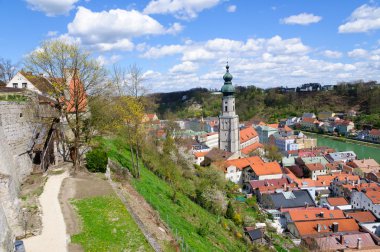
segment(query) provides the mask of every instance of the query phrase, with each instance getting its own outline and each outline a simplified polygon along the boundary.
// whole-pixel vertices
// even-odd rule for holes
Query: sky
[[[42,41],[52,39],[64,39],[69,43],[77,43],[88,51],[105,67],[111,69],[114,63],[126,68],[132,64],[137,64],[143,71],[145,79],[144,85],[152,92],[168,92],[200,87],[219,89],[222,85],[226,62],[229,62],[231,73],[234,77],[233,84],[243,86],[253,85],[263,88],[279,86],[295,87],[304,83],[319,82],[324,85],[345,81],[362,80],[380,80],[380,1],[338,0],[142,0],[135,1],[122,0],[0,0],[0,57],[9,59],[21,65],[26,55],[36,49]]]

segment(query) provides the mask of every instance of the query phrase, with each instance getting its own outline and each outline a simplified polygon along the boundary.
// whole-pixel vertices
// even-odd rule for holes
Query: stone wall
[[[18,197],[20,186],[23,181],[32,171],[33,166],[30,151],[36,133],[37,125],[43,123],[52,123],[52,108],[47,104],[39,104],[37,97],[31,97],[28,101],[22,102],[0,102],[0,197],[0,251],[12,251],[14,239],[15,236],[22,234],[22,229],[20,223],[20,201]]]

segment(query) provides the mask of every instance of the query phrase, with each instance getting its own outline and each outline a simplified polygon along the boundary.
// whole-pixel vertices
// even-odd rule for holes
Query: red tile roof
[[[326,201],[330,204],[329,205],[333,206],[337,206],[348,205],[349,204],[345,198],[341,197],[333,197],[335,198],[330,197],[326,199],[328,200]]]
[[[308,170],[313,171],[323,170],[325,169],[323,165],[320,163],[309,163],[311,164],[307,164],[305,165]]]
[[[358,233],[354,234],[344,234],[342,237],[339,235],[322,237],[314,238],[319,248],[318,251],[353,251],[353,250],[357,251],[357,242],[360,237],[361,241],[361,249],[367,251],[379,251],[379,247],[377,246],[369,233]],[[343,242],[341,241],[343,237]]]
[[[264,147],[263,144],[262,144],[258,142],[255,143],[254,143],[245,147],[246,148],[241,149],[241,153],[242,153],[246,155],[250,155],[248,154],[260,148],[263,148]]]
[[[380,136],[380,129],[373,129],[368,133],[371,135]]]
[[[290,210],[289,215],[292,221],[309,221],[327,219],[342,219],[346,218],[342,210],[328,210],[323,208],[319,209],[310,209],[304,208],[306,209],[300,209],[297,211],[291,211]]]
[[[359,231],[359,227],[355,220],[353,219],[333,219],[331,220],[324,220],[306,221],[302,221],[296,222],[294,223],[297,230],[301,237],[317,235],[329,233],[333,233],[332,228],[332,224],[337,222],[338,226],[338,232],[352,232]],[[318,232],[318,223],[320,227],[320,232]]]
[[[207,155],[208,152],[206,151],[204,152],[194,152],[193,155],[198,158],[201,157],[205,157],[203,156]]]
[[[251,127],[250,127],[240,130],[240,143],[243,143],[248,141],[253,138],[257,137],[258,135],[255,129]]]
[[[376,222],[377,218],[369,211],[359,211],[357,212],[350,212],[346,213],[347,216],[352,218],[359,222]]]
[[[251,167],[257,176],[259,176],[277,174],[282,174],[282,171],[280,165],[276,162],[271,162],[265,163],[261,158],[257,156],[252,156],[254,157],[243,158],[225,161],[225,168],[226,168],[232,165],[236,167],[240,170],[242,170],[247,167]]]
[[[374,203],[372,204],[380,204],[380,191],[375,191],[369,190],[371,191],[368,191],[365,193],[368,198]]]

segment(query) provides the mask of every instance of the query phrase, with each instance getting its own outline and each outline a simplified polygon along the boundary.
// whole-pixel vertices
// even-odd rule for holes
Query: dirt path
[[[61,203],[64,220],[66,224],[66,232],[69,237],[75,234],[80,233],[81,229],[81,223],[80,218],[70,202],[71,199],[81,199],[91,197],[108,195],[113,194],[113,190],[107,181],[93,174],[85,173],[80,173],[73,177],[69,177],[64,180],[62,185],[60,194],[59,195],[59,199]],[[68,252],[82,252],[83,250],[81,246],[82,245],[70,243],[68,245]]]
[[[36,236],[24,239],[24,243],[26,252],[42,252],[44,251],[67,252],[67,242],[66,227],[58,198],[58,197],[62,182],[69,175],[67,171],[58,175],[51,175],[48,179],[44,187],[44,190],[39,199],[42,211],[42,226],[43,226],[41,235]]]

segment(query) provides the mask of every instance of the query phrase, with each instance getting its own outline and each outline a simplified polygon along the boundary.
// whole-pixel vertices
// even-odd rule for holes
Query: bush
[[[86,155],[87,169],[91,172],[100,172],[105,173],[107,165],[108,160],[107,153],[101,149],[99,148],[89,151]]]

